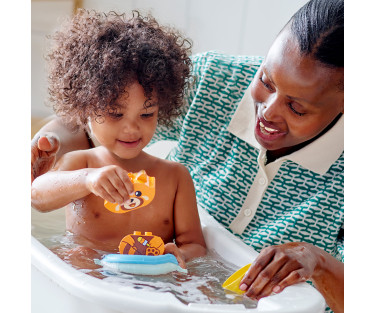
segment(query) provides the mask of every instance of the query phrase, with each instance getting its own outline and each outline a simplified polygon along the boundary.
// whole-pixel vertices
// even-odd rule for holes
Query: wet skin
[[[66,221],[67,229],[73,233],[88,238],[93,241],[101,242],[106,248],[105,250],[112,249],[116,250],[121,240],[125,235],[133,233],[135,230],[143,232],[149,231],[161,237],[166,242],[172,242],[175,234],[174,221],[174,208],[175,196],[179,183],[179,175],[166,175],[166,172],[173,170],[178,173],[182,170],[172,162],[161,160],[145,154],[142,162],[138,162],[138,166],[126,167],[128,172],[137,172],[144,169],[148,175],[156,178],[156,191],[155,196],[152,202],[146,206],[126,213],[113,213],[105,208],[103,197],[92,193],[81,199],[75,201],[66,207]],[[89,171],[88,176],[89,180],[92,173],[97,177],[100,175],[112,175],[111,170],[116,171],[123,166],[106,150],[102,146],[86,152],[91,154],[87,157]],[[106,196],[113,202],[117,202],[114,198]],[[115,166],[107,166],[112,163]]]
[[[161,237],[165,243],[165,253],[173,253],[177,258],[181,266],[185,268],[185,261],[206,254],[206,249],[199,219],[193,182],[187,169],[181,164],[157,158],[144,152],[143,148],[149,143],[156,129],[158,118],[158,107],[155,100],[145,98],[144,90],[137,82],[128,87],[117,101],[120,107],[104,116],[90,118],[92,131],[101,146],[94,149],[74,151],[63,155],[52,170],[34,180],[32,186],[32,206],[42,212],[50,211],[66,206],[66,226],[73,234],[87,238],[93,243],[93,248],[109,251],[115,251],[123,237],[136,231],[151,232]],[[122,214],[113,213],[104,207],[104,200],[115,203],[123,204],[134,190],[127,172],[138,172],[144,169],[148,175],[156,179],[156,190],[154,200],[144,207]]]

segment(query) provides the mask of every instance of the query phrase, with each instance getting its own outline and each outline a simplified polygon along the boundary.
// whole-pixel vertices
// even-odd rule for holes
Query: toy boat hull
[[[131,274],[144,275],[159,275],[166,274],[173,271],[178,271],[183,273],[187,273],[187,270],[180,267],[175,257],[171,254],[156,256],[132,255],[114,254],[110,254],[105,256],[102,260],[95,260],[95,263],[101,265],[105,268],[111,269],[117,271],[123,272]]]

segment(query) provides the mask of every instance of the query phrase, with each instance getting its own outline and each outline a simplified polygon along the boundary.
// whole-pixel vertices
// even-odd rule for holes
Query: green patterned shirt
[[[178,142],[177,146],[169,155],[169,159],[184,164],[189,170],[194,182],[199,205],[208,211],[213,217],[246,243],[258,251],[267,246],[299,241],[311,243],[323,249],[343,262],[343,226],[344,212],[343,208],[344,192],[343,117],[326,133],[302,149],[265,165],[266,151],[258,143],[253,136],[254,118],[253,104],[248,88],[263,59],[259,57],[245,56],[230,56],[212,52],[192,56],[194,65],[193,74],[195,79],[193,85],[186,93],[184,112],[174,123],[172,127],[159,126],[152,141],[173,140]]]

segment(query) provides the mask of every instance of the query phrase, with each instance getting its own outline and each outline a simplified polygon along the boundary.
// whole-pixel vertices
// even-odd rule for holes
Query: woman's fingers
[[[270,262],[274,256],[274,254],[273,250],[269,248],[266,248],[262,250],[260,254],[257,258],[244,276],[240,283],[240,289],[243,290],[247,290],[254,282],[260,274]]]
[[[240,282],[240,289],[246,291],[245,295],[255,299],[259,299],[269,295],[273,292],[279,293],[287,286],[305,281],[311,277],[317,263],[317,259],[312,251],[313,246],[305,243],[292,242],[263,249],[258,257]]]
[[[298,283],[307,281],[309,278],[308,276],[307,278],[307,273],[302,267],[301,269],[290,272],[291,273],[276,286],[279,287],[272,291],[277,293],[282,291],[285,287]]]
[[[304,274],[306,272],[303,267],[302,269],[297,262],[292,262],[287,263],[281,268],[272,276],[268,282],[258,294],[257,297],[259,299],[263,297],[271,295],[273,293],[279,293],[287,286],[306,281],[307,279]]]
[[[276,255],[273,251],[269,251],[265,256],[261,256],[260,260],[255,262],[257,267],[256,270],[258,273],[256,277],[254,277],[252,281],[248,281],[246,277],[239,286],[243,287],[241,289],[247,290],[245,294],[251,298],[258,298],[264,295],[264,292],[269,288],[265,288],[271,284],[271,283],[279,281],[284,278],[283,274],[283,270],[281,273],[281,269],[286,265],[287,259],[281,255]],[[241,285],[243,284],[247,285],[248,289]],[[254,266],[252,265],[250,269]]]

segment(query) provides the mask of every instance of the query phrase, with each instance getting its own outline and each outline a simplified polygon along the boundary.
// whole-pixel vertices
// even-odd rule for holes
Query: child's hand
[[[184,269],[186,269],[186,264],[184,260],[184,258],[178,247],[173,243],[169,243],[165,244],[165,249],[164,254],[168,254],[168,253],[172,254],[176,257],[180,267]]]
[[[128,199],[130,194],[134,191],[132,182],[128,176],[127,171],[118,166],[114,165],[111,165],[100,168],[88,169],[88,174],[86,178],[86,185],[90,192],[110,202],[115,203],[122,204]]]
[[[57,135],[53,133],[46,133],[42,135],[38,134],[32,139],[31,144],[31,184],[35,178],[45,173],[51,169],[54,165],[56,160],[56,154],[60,147],[60,143],[59,139]]]

